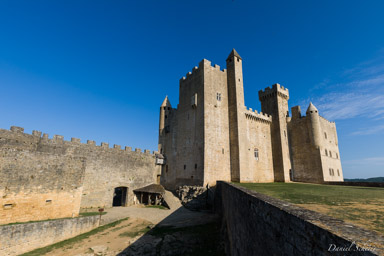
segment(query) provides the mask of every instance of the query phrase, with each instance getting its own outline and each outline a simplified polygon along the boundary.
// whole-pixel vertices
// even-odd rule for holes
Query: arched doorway
[[[114,189],[113,202],[113,207],[118,206],[126,206],[127,202],[127,187],[117,187]]]

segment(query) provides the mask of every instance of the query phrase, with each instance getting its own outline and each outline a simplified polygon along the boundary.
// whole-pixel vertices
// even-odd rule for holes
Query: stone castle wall
[[[222,234],[225,239],[226,254],[236,256],[258,255],[262,256],[277,255],[297,256],[316,255],[384,255],[384,237],[375,232],[366,230],[346,223],[340,220],[290,204],[290,203],[266,196],[229,183],[218,181],[215,193],[215,211],[222,216]],[[340,247],[348,248],[353,243],[372,251],[351,251],[328,251],[331,244]]]
[[[334,122],[330,122],[324,118],[320,116],[320,126],[322,131],[321,136],[323,137],[321,151],[321,156],[322,166],[324,181],[343,181],[343,175],[338,144],[338,140],[337,135],[336,126]],[[332,173],[330,173],[330,169],[332,169]]]
[[[289,136],[291,156],[292,162],[292,166],[294,181],[307,182],[311,182],[320,183],[324,181],[323,176],[322,170],[322,166],[320,154],[320,150],[315,147],[312,143],[308,118],[304,116],[305,117],[295,118],[294,115],[288,125]]]
[[[228,103],[227,72],[226,70],[221,70],[219,65],[212,66],[210,62],[205,60],[204,65],[204,137],[204,182],[203,186],[208,183],[211,187],[216,184],[216,180],[221,180],[230,181],[230,153],[229,130]]]
[[[0,224],[55,218],[72,217],[78,216],[83,188],[84,175],[85,171],[85,159],[77,156],[61,154],[59,148],[55,148],[49,152],[42,150],[41,138],[35,132],[35,135],[24,134],[21,129],[13,127],[11,131],[0,129]]]
[[[241,182],[274,182],[274,174],[272,154],[271,127],[272,117],[263,113],[258,113],[249,109],[244,109],[244,114],[246,117],[246,124],[244,128],[244,135],[245,139],[240,145],[245,153],[243,156],[243,168],[241,171]],[[255,152],[256,148],[258,152],[258,157],[255,156]]]
[[[192,71],[187,74],[185,78],[180,79],[179,100],[179,104],[177,110],[177,134],[176,147],[172,153],[175,157],[174,159],[175,163],[172,171],[175,176],[174,186],[185,185],[199,185],[203,184],[204,176],[204,156],[202,152],[204,151],[204,67],[204,63],[200,63],[199,67],[195,67]]]
[[[275,181],[284,182],[290,181],[290,173],[291,165],[288,141],[287,116],[289,110],[288,105],[289,93],[288,89],[275,83],[272,88],[268,87],[264,90],[259,90],[259,98],[261,102],[261,107],[263,112],[273,116],[273,119],[271,127],[271,135],[273,154],[274,175]]]
[[[13,127],[9,130],[0,129],[0,223],[18,222],[25,221],[78,216],[80,207],[112,207],[114,188],[119,187],[128,187],[128,204],[132,204],[134,200],[133,190],[156,182],[157,175],[160,175],[160,169],[155,164],[155,155],[146,150],[142,153],[139,148],[133,152],[129,146],[122,150],[118,144],[111,148],[106,142],[97,147],[94,141],[89,141],[85,144],[80,143],[80,139],[73,138],[69,141],[64,141],[63,136],[55,135],[51,140],[46,133],[41,137],[41,132],[33,131],[32,135],[23,133],[23,128]]]
[[[313,135],[311,132],[314,124],[311,120],[310,116],[301,116],[300,108],[294,107],[292,110],[292,117],[288,123],[292,165],[294,180],[296,181],[321,183],[325,181],[343,181],[343,176],[338,145],[337,133],[335,123],[327,120],[320,116],[319,117],[319,133],[315,141],[320,145],[314,145]]]
[[[22,254],[26,252],[68,239],[91,230],[99,226],[99,216],[89,216],[85,217],[73,218],[38,222],[20,224],[0,226],[0,255],[4,255],[13,256]]]

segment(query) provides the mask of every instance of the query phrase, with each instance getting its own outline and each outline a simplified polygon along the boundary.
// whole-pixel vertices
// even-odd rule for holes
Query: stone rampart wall
[[[89,216],[87,217],[74,218],[28,223],[22,224],[8,225],[0,226],[0,255],[6,255],[10,256],[19,255],[26,252],[68,239],[75,236],[89,231],[99,226],[99,216]]]
[[[283,201],[266,196],[226,182],[218,181],[215,196],[215,209],[222,217],[222,227],[223,235],[226,239],[225,243],[227,255],[239,255],[243,256],[252,255],[290,255],[294,256],[305,255],[384,255],[384,249],[384,237],[377,233],[365,230],[344,222],[319,213],[304,209]],[[369,249],[375,248],[372,252],[368,251],[362,252],[343,252],[327,251],[335,246],[348,248],[353,242],[362,247]]]
[[[74,138],[66,142],[63,137],[55,134],[51,140],[48,135],[34,130],[31,135],[24,133],[24,129],[19,127],[11,127],[11,130],[0,129],[0,224],[6,223],[69,217],[74,217],[78,215],[80,207],[112,207],[114,192],[115,187],[127,187],[127,205],[134,203],[133,190],[156,182],[160,169],[155,163],[155,153],[151,154],[149,150],[134,149],[127,147],[123,151],[118,144],[111,149],[107,143],[102,143],[98,147],[94,141],[87,140],[87,144],[80,143],[80,139]]]

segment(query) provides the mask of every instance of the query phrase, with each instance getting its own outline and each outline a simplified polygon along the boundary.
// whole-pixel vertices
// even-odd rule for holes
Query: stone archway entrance
[[[120,206],[126,206],[127,204],[127,192],[128,188],[126,187],[117,187],[114,189],[113,202],[113,207]]]

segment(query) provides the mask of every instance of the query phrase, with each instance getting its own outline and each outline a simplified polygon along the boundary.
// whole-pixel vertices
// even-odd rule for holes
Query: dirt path
[[[123,221],[117,225],[90,236],[78,242],[69,244],[45,254],[49,256],[93,256],[130,255],[159,255],[155,250],[175,250],[175,255],[179,255],[179,250],[186,250],[191,251],[202,246],[207,250],[204,246],[211,247],[215,245],[218,230],[217,225],[217,216],[207,212],[201,212],[191,211],[181,206],[179,208],[168,210],[135,206],[129,207],[120,207],[107,209],[107,214],[103,216],[103,220],[104,224],[128,217],[128,220]],[[202,242],[200,232],[206,233],[212,241],[207,245]],[[156,234],[151,236],[151,232]]]
[[[151,223],[144,219],[130,218],[127,220],[122,222],[116,226],[103,231],[71,245],[65,246],[62,248],[56,249],[44,255],[51,256],[90,256],[98,255],[109,256],[116,255],[142,236],[144,232],[148,231]]]

